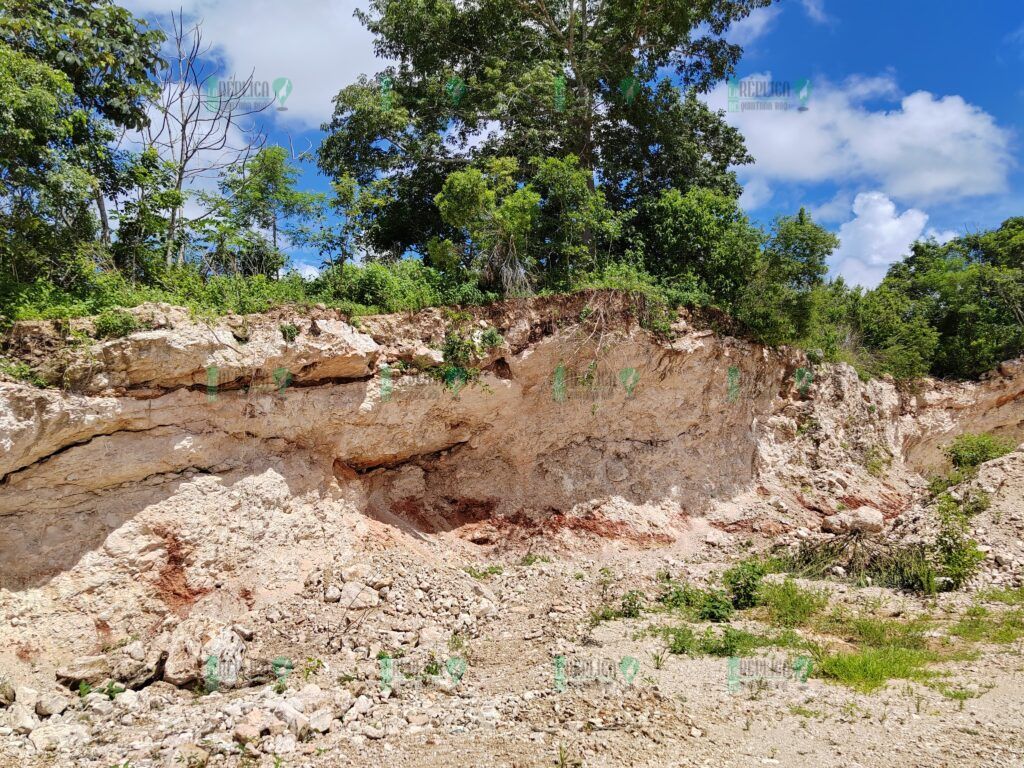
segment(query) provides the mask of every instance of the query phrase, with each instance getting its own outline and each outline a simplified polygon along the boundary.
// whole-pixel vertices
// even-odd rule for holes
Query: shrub
[[[108,310],[100,314],[95,321],[95,330],[97,338],[119,338],[127,335],[138,329],[138,324],[134,316],[122,310]]]
[[[641,614],[643,608],[644,594],[637,590],[631,590],[623,596],[619,613],[622,618],[638,618]]]
[[[284,339],[287,343],[293,343],[298,336],[299,330],[294,324],[288,323],[279,325],[279,329]]]
[[[967,433],[959,436],[944,450],[955,468],[973,471],[981,464],[1002,456],[1010,452],[1015,448],[1015,444],[1012,440],[989,434],[971,434]]]
[[[977,572],[985,554],[978,550],[975,541],[967,537],[968,523],[967,515],[951,496],[945,494],[940,497],[937,507],[940,529],[936,542],[936,547],[941,559],[941,574],[946,578],[950,589],[959,589],[970,581]]]
[[[685,609],[696,619],[702,621],[721,622],[728,621],[733,613],[733,606],[728,596],[720,590],[707,590],[694,587],[685,585],[671,585],[659,598],[659,602],[670,608]]]
[[[480,342],[481,346],[484,350],[489,351],[498,347],[504,342],[503,336],[499,333],[497,329],[493,327],[488,327],[481,336]]]
[[[763,577],[768,571],[768,565],[760,559],[751,559],[742,562],[726,571],[723,575],[723,582],[731,597],[732,605],[739,610],[747,609],[753,607],[756,603],[757,592]]]
[[[692,629],[685,626],[668,627],[664,632],[667,642],[667,648],[670,654],[694,654],[697,647],[696,638]]]

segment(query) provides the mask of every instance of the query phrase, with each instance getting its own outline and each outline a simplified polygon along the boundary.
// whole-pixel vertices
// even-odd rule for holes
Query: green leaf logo
[[[633,391],[640,378],[640,373],[631,367],[622,369],[619,373],[619,377],[620,381],[626,390],[628,398],[633,396]]]
[[[636,658],[629,656],[625,656],[620,660],[619,667],[620,672],[628,685],[631,685],[640,668],[640,664]]]
[[[283,105],[293,90],[292,81],[288,78],[282,77],[274,80],[272,85],[278,105],[277,111],[285,111],[288,109]]]
[[[446,662],[446,668],[450,677],[457,686],[467,669],[467,663],[462,657],[451,657]]]

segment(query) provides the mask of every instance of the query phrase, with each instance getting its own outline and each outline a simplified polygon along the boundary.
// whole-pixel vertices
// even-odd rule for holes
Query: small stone
[[[35,712],[41,717],[48,717],[60,714],[65,711],[68,705],[67,700],[61,695],[54,693],[40,695],[35,705]]]
[[[334,719],[332,710],[328,708],[322,708],[311,713],[309,717],[309,728],[313,731],[321,733],[325,733],[329,730]]]
[[[39,723],[32,709],[25,704],[16,702],[8,711],[8,725],[12,728],[15,733],[24,734],[28,734],[39,725]]]
[[[341,604],[349,609],[358,610],[377,607],[380,601],[378,593],[367,585],[357,581],[347,581],[341,591],[340,600]]]
[[[27,686],[18,686],[15,690],[15,701],[29,708],[34,710],[39,700],[39,692]]]
[[[340,601],[342,596],[342,590],[336,585],[332,584],[325,589],[324,600],[327,603],[336,603]]]
[[[136,640],[125,646],[124,651],[128,657],[136,661],[145,661],[145,647],[141,641]]]

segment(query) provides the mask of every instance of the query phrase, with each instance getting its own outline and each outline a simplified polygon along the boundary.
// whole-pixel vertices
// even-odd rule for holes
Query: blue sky
[[[863,285],[874,285],[916,238],[933,237],[941,241],[965,232],[994,227],[1011,215],[1024,215],[1024,174],[1019,164],[1024,107],[1024,5],[1018,0],[989,0],[983,4],[955,0],[784,0],[768,9],[759,10],[730,34],[746,50],[737,75],[748,81],[790,82],[810,78],[811,92],[806,111],[787,110],[726,112],[728,121],[742,130],[756,164],[738,169],[746,190],[741,202],[753,219],[765,225],[806,205],[821,223],[838,233],[843,243],[833,260],[831,272]],[[332,95],[360,74],[378,71],[370,37],[352,16],[354,1],[293,0],[288,6],[266,0],[127,0],[125,4],[138,14],[157,19],[172,8],[203,20],[204,35],[227,73],[253,74],[258,81],[289,77],[294,84],[287,111],[269,113],[264,124],[271,141],[300,149],[320,143],[319,125],[330,116]],[[304,188],[323,190],[329,185],[310,163],[302,179]],[[727,109],[727,87],[724,83],[706,97],[713,107]],[[296,265],[317,266],[314,254],[292,253]]]

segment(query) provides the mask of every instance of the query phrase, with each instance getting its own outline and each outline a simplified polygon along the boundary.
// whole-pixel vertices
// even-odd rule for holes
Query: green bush
[[[95,330],[97,338],[119,338],[127,335],[137,330],[139,326],[134,316],[124,311],[118,310],[108,310],[100,314],[95,321]]]
[[[768,564],[759,559],[751,559],[742,562],[726,571],[723,575],[723,582],[731,597],[733,606],[739,610],[747,609],[755,606],[757,594],[763,577],[768,573]]]
[[[664,633],[667,643],[667,648],[670,653],[679,655],[684,654],[693,655],[697,648],[697,640],[693,631],[690,627],[684,626],[676,626],[665,629]]]
[[[953,590],[961,588],[975,576],[985,558],[985,554],[978,550],[974,541],[967,536],[969,525],[967,514],[950,495],[945,494],[939,498],[937,508],[940,530],[935,544],[941,559],[941,575],[947,579],[949,588]]]
[[[1012,451],[1017,446],[1012,440],[990,434],[972,434],[966,433],[957,437],[945,450],[946,454],[954,466],[958,469],[973,471],[981,464],[1000,457]]]
[[[622,618],[639,618],[643,608],[644,597],[643,593],[637,590],[631,590],[623,596],[619,613]]]
[[[701,589],[684,584],[682,585],[670,584],[669,588],[659,597],[659,602],[669,608],[678,609],[685,609],[695,620],[717,622],[724,622],[730,619],[734,611],[732,603],[727,595],[723,591]]]
[[[834,679],[857,690],[867,693],[882,687],[891,679],[923,680],[930,676],[925,667],[937,658],[935,654],[925,650],[888,646],[879,648],[868,647],[854,652],[845,652],[819,655],[815,660],[816,675]]]
[[[284,340],[289,344],[294,342],[298,335],[299,331],[298,327],[291,323],[288,323],[278,326]]]

